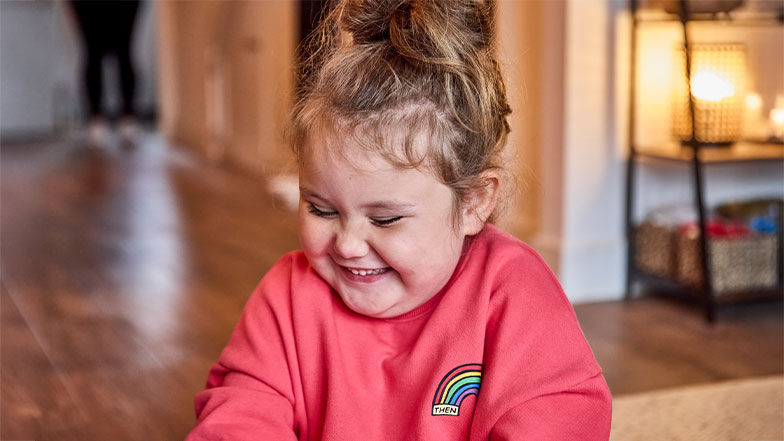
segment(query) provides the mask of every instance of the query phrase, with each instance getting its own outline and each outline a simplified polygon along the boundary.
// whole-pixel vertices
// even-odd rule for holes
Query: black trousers
[[[89,110],[91,116],[101,115],[103,71],[102,62],[105,55],[115,55],[118,61],[122,96],[122,112],[126,117],[134,114],[133,104],[135,89],[135,74],[131,58],[131,48],[132,34],[140,0],[117,0],[87,1],[73,0],[71,3],[81,29],[86,51],[83,69],[84,83],[87,90]]]

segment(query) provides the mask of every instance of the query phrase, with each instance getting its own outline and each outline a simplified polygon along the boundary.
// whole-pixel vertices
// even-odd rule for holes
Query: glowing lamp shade
[[[743,127],[743,114],[745,102],[746,60],[745,46],[741,44],[692,44],[691,49],[691,74],[690,83],[694,101],[695,138],[698,142],[708,144],[727,145],[737,141],[741,136]],[[689,112],[689,99],[686,78],[686,57],[684,49],[680,48],[676,51],[676,61],[674,65],[674,82],[672,102],[672,128],[674,137],[684,142],[690,141],[692,135],[691,118]]]

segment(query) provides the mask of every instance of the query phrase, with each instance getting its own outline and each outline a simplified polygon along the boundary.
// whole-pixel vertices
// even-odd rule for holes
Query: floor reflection
[[[207,370],[222,349],[250,292],[267,269],[286,252],[297,247],[295,214],[275,206],[260,179],[208,164],[182,150],[169,147],[158,134],[145,132],[134,147],[111,144],[105,149],[88,149],[78,136],[55,141],[3,146],[0,164],[0,244],[2,283],[2,371],[3,375],[1,439],[109,439],[162,440],[183,439],[193,422],[192,396],[203,387]]]

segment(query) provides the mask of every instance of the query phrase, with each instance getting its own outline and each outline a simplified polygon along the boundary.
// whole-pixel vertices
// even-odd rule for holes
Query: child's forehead
[[[429,154],[432,135],[421,129],[403,123],[383,125],[361,122],[354,124],[340,120],[316,125],[306,134],[300,156],[300,161],[331,159],[344,160],[360,169],[369,164],[378,166],[380,161],[399,168],[416,168],[423,163]]]
[[[430,170],[424,167],[406,167],[389,160],[377,152],[369,151],[355,145],[349,145],[337,150],[316,143],[308,149],[301,159],[300,168],[300,176],[319,176],[326,177],[333,176],[354,177],[363,179],[382,180],[402,176],[415,170],[432,175]]]
[[[349,138],[333,137],[325,137],[316,135],[311,138],[301,156],[301,164],[306,166],[327,167],[347,167],[359,173],[393,169],[395,165],[385,159],[382,153],[363,144],[355,142]]]

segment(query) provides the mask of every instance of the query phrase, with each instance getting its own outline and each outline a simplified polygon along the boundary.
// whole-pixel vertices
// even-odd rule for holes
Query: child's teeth
[[[379,274],[385,271],[387,269],[383,268],[382,269],[368,270],[363,270],[349,269],[353,274],[362,276]]]

